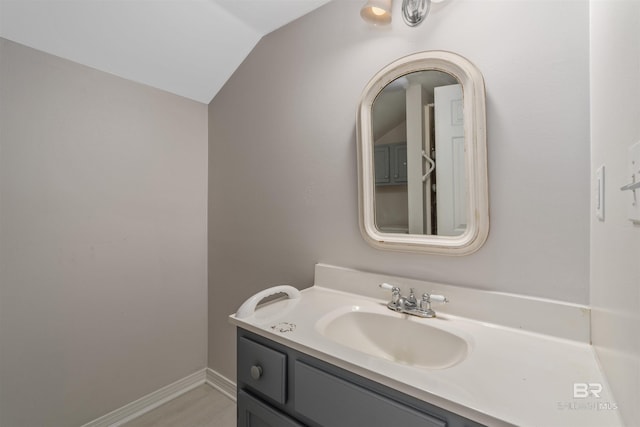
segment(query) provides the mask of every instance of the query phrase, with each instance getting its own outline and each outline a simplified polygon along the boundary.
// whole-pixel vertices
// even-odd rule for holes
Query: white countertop
[[[302,290],[301,298],[280,300],[259,307],[252,316],[242,319],[230,316],[233,324],[295,349],[363,376],[415,397],[489,426],[584,427],[607,427],[622,426],[615,404],[591,346],[585,343],[478,321],[438,312],[438,318],[426,319],[394,313],[386,308],[387,301],[317,286]],[[444,369],[417,368],[377,357],[337,344],[321,334],[317,325],[318,320],[336,310],[361,310],[384,313],[404,318],[408,321],[423,322],[462,337],[469,343],[469,354],[462,362]],[[600,397],[574,398],[574,383],[602,384]],[[276,326],[284,322],[296,325],[293,331],[283,332]]]

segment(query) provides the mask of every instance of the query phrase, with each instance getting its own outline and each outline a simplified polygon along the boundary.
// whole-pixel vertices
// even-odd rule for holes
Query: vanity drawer
[[[259,400],[240,390],[238,391],[237,402],[238,413],[237,426],[240,427],[304,427],[303,425]]]
[[[424,427],[448,427],[446,422],[395,401],[299,361],[296,361],[294,378],[295,388],[295,411],[317,424],[322,426],[341,427],[366,426],[370,427],[385,426]]]
[[[286,400],[286,354],[282,353],[243,337],[239,337],[238,342],[238,360],[237,373],[238,381],[247,387],[279,403],[285,404]]]

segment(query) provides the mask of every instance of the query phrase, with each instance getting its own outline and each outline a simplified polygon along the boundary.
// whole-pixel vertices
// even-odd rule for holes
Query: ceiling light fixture
[[[392,0],[368,0],[366,4],[362,8],[360,12],[361,17],[366,21],[375,24],[379,24],[383,25],[391,23],[391,4]]]

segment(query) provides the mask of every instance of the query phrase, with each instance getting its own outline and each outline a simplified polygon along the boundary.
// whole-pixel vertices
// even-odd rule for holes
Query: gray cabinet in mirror
[[[376,248],[453,255],[466,255],[478,250],[486,240],[489,228],[484,79],[479,70],[465,58],[451,52],[429,51],[413,54],[391,63],[375,75],[364,89],[357,115],[360,227],[364,238]],[[394,153],[402,153],[402,165],[398,166]],[[403,175],[400,179],[395,178],[399,169]]]

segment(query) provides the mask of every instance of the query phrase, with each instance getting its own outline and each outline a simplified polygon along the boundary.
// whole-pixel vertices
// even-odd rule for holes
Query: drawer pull
[[[251,377],[255,380],[259,380],[261,378],[263,371],[262,367],[259,365],[252,365],[250,369],[250,373]]]

